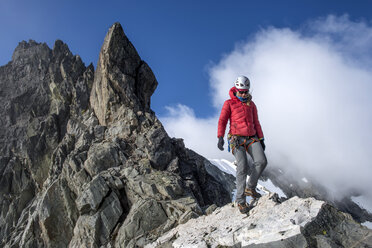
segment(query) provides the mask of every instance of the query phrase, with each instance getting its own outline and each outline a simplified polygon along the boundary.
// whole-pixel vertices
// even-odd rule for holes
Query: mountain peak
[[[140,65],[141,59],[136,50],[125,34],[123,29],[120,23],[114,23],[109,29],[105,37],[100,53],[100,57],[99,64],[106,64],[112,67],[116,66],[120,67],[123,71],[123,73],[134,76],[135,74],[135,69]]]
[[[57,57],[63,58],[64,57],[69,57],[73,56],[69,48],[68,49],[68,45],[61,40],[56,40],[54,44],[53,50],[53,54]]]
[[[100,52],[98,64],[90,100],[92,106],[101,124],[105,126],[120,119],[118,109],[125,106],[135,110],[135,112],[144,110],[146,111],[150,109],[150,98],[158,84],[152,71],[146,63],[142,61],[136,50],[124,33],[123,29],[119,23],[115,23],[110,28],[106,35]]]
[[[51,50],[50,49],[47,45],[46,43],[39,43],[33,40],[29,40],[28,42],[24,41],[21,41],[15,49],[12,56],[12,61],[15,65],[28,63],[29,62],[35,60],[35,56],[38,59],[46,61],[50,58],[50,54]]]

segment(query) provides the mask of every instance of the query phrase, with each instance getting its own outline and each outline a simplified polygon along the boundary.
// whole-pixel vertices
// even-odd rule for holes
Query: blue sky
[[[312,19],[332,14],[339,15],[348,14],[352,20],[371,20],[371,11],[372,3],[368,1],[251,1],[244,0],[230,1],[175,1],[171,0],[147,1],[62,1],[40,0],[33,1],[19,0],[0,0],[0,7],[0,55],[0,65],[4,65],[11,59],[11,55],[19,41],[33,39],[40,42],[46,42],[51,48],[57,38],[68,44],[73,53],[79,54],[87,65],[92,62],[95,66],[103,39],[109,27],[116,21],[121,23],[127,35],[138,51],[140,55],[152,68],[159,82],[159,86],[152,99],[152,107],[158,115],[166,114],[165,106],[173,106],[178,103],[190,106],[198,117],[213,116],[213,108],[210,94],[208,68],[219,61],[224,55],[232,51],[237,43],[247,40],[260,30],[272,26],[278,28],[299,28]]]
[[[372,186],[370,178],[372,171],[370,152],[372,145],[372,97],[372,2],[363,0],[357,1],[216,1],[105,1],[37,1],[0,0],[0,64],[4,65],[10,60],[14,49],[20,41],[32,39],[38,42],[46,42],[51,48],[57,38],[63,40],[74,54],[79,54],[87,65],[92,62],[95,66],[106,33],[113,22],[119,22],[142,58],[149,64],[158,80],[159,85],[152,98],[152,108],[160,118],[170,136],[183,138],[186,146],[209,158],[233,160],[233,156],[226,151],[220,151],[216,148],[218,115],[224,100],[228,99],[228,90],[237,76],[243,74],[250,78],[253,98],[258,108],[260,122],[265,136],[266,152],[270,166],[285,168],[301,177],[305,176],[324,184],[335,198],[356,190],[365,195],[372,210],[372,194],[369,190]]]

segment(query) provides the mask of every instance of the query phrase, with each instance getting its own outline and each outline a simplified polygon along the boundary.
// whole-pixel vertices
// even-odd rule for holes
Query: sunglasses
[[[237,91],[241,94],[248,94],[248,91]]]

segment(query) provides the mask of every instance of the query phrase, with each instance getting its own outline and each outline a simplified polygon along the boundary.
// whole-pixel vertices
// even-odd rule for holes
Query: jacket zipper
[[[248,110],[247,110],[249,106],[245,103],[242,103],[243,105],[245,115],[245,119],[248,130],[248,131],[250,130],[248,116]]]

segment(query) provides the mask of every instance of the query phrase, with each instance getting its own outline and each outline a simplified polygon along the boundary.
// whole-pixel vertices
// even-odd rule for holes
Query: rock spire
[[[150,98],[156,88],[158,83],[152,71],[146,63],[142,61],[135,48],[125,35],[120,23],[115,23],[109,30],[104,40],[100,54],[90,99],[91,105],[101,125],[107,125],[121,117],[118,112],[119,108],[123,105],[132,109],[136,112],[139,111],[148,111],[150,108]]]

